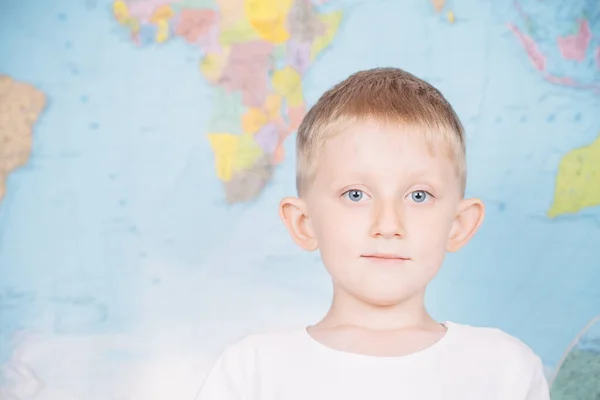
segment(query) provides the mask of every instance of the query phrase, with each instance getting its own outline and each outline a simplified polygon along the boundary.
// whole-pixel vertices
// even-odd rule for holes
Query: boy
[[[437,323],[424,307],[425,290],[440,268],[447,251],[457,251],[469,241],[483,220],[484,207],[480,199],[464,199],[466,175],[463,127],[453,109],[438,90],[416,77],[399,69],[386,68],[358,72],[325,93],[306,115],[298,131],[297,198],[286,198],[281,201],[280,214],[295,243],[307,251],[319,250],[324,264],[332,278],[334,294],[330,310],[321,321],[310,327],[284,332],[249,335],[226,349],[204,382],[198,400],[368,400],[433,399],[480,400],[548,400],[549,394],[540,359],[523,343],[498,330],[472,327],[451,322]]]

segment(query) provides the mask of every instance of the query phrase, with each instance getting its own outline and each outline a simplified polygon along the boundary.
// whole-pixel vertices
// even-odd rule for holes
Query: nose
[[[375,205],[374,210],[374,214],[371,229],[371,235],[376,238],[384,238],[386,239],[401,238],[405,236],[405,232],[403,222],[401,202],[396,199],[389,201],[382,201]]]

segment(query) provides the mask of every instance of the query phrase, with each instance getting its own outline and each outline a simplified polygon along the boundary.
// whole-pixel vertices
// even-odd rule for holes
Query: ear
[[[290,234],[294,242],[307,251],[314,251],[318,249],[318,245],[307,211],[306,203],[302,199],[291,197],[285,197],[280,203],[279,214]]]
[[[452,252],[456,252],[466,245],[474,235],[484,220],[485,212],[485,208],[483,202],[479,199],[472,198],[474,199],[464,199],[459,203],[457,215],[452,226],[447,246],[447,251]]]

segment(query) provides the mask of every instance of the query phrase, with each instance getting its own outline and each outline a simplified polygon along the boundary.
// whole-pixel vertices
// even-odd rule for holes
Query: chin
[[[379,307],[387,307],[396,305],[404,302],[412,298],[419,293],[418,291],[406,290],[403,288],[393,287],[395,288],[380,288],[369,290],[363,290],[353,293],[356,298],[368,304]]]

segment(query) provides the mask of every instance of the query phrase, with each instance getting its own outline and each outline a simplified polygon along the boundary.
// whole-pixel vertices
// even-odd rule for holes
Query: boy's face
[[[325,266],[333,279],[336,292],[343,292],[371,304],[392,305],[423,293],[426,286],[438,272],[446,252],[456,250],[467,242],[481,222],[484,209],[479,200],[462,200],[459,180],[453,160],[438,148],[433,155],[418,132],[411,132],[410,128],[365,122],[353,126],[329,140],[320,153],[313,184],[302,199],[289,199],[282,201],[282,215],[295,241],[308,250],[319,249]]]

